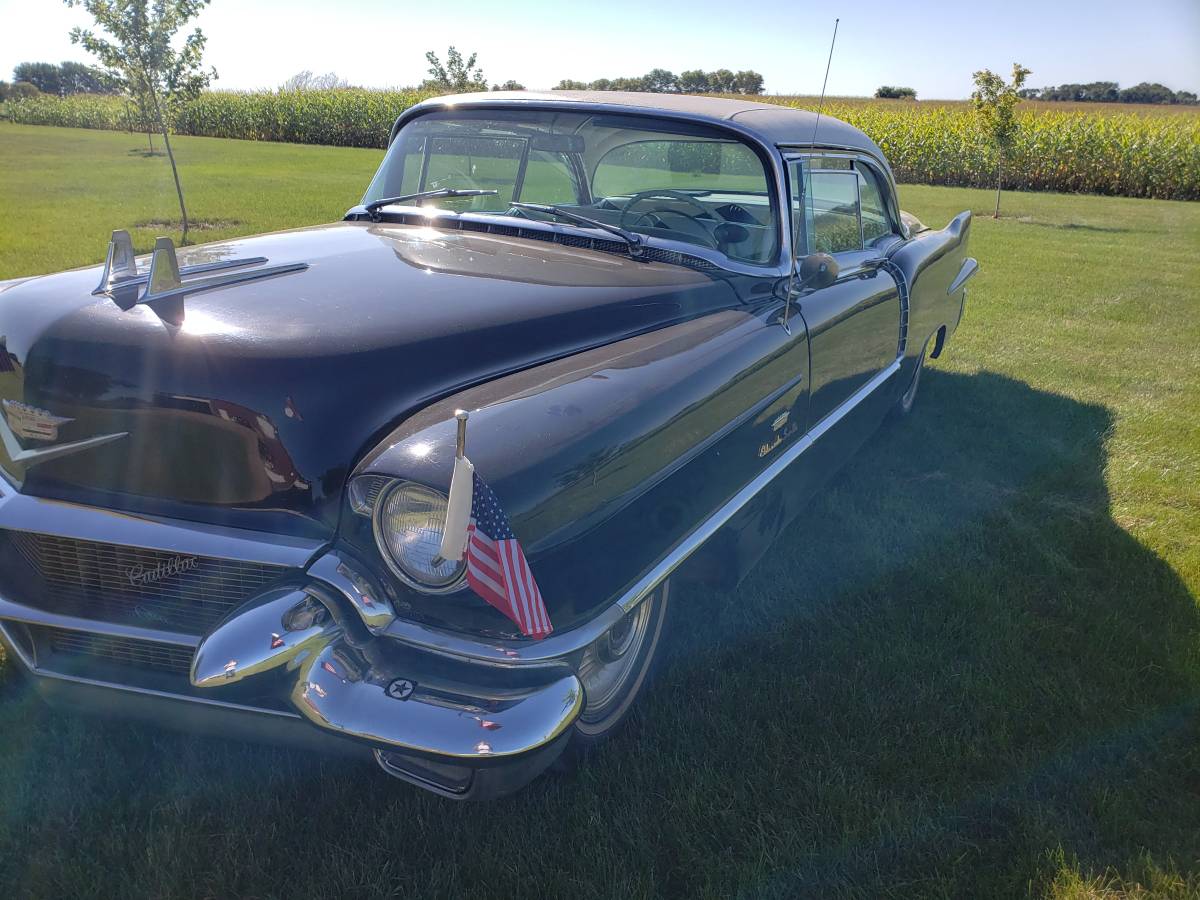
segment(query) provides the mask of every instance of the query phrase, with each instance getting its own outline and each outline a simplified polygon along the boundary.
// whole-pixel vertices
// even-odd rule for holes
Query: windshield
[[[362,202],[442,189],[495,191],[484,195],[411,200],[411,204],[463,212],[481,212],[564,223],[566,217],[513,206],[514,202],[544,205],[651,238],[674,240],[717,251],[740,263],[773,264],[777,259],[778,219],[770,178],[762,160],[748,144],[717,128],[650,117],[518,109],[506,110],[447,110],[426,114],[405,125],[392,144]]]

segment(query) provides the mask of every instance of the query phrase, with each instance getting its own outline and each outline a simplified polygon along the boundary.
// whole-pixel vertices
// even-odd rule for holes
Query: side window
[[[893,229],[877,178],[874,173],[865,167],[858,167],[859,189],[863,242],[868,246],[878,239],[893,234]]]
[[[806,217],[810,223],[810,251],[834,253],[862,250],[862,240],[858,188],[858,174],[853,171],[814,170],[807,179],[810,190],[807,204]]]

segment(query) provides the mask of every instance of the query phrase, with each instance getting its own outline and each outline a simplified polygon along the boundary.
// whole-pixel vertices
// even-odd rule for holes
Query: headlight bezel
[[[441,596],[456,593],[464,589],[466,570],[465,560],[458,562],[452,576],[445,582],[433,583],[422,580],[421,573],[410,569],[393,549],[391,542],[387,539],[388,527],[383,523],[390,504],[399,490],[405,489],[434,498],[444,506],[448,501],[448,497],[440,491],[422,483],[402,478],[393,478],[375,497],[370,514],[371,518],[371,528],[377,551],[392,574],[405,585],[423,594]]]

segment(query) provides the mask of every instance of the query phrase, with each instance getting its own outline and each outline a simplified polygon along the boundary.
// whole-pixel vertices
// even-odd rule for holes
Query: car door
[[[794,227],[799,254],[823,252],[832,255],[840,268],[835,283],[818,289],[801,288],[795,301],[809,332],[811,369],[808,426],[810,430],[845,403],[869,380],[897,360],[905,316],[899,284],[883,253],[896,239],[878,177],[867,164],[849,155],[813,154],[789,159]]]

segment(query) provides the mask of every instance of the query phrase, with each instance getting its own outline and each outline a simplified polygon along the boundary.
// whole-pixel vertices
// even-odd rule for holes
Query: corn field
[[[1041,111],[1021,113],[1017,142],[1004,166],[1004,187],[1013,189],[1102,194],[1165,199],[1200,199],[1200,113],[1151,116],[1134,113],[1109,113]],[[926,109],[917,104],[898,106],[828,103],[824,112],[858,127],[880,145],[900,182],[975,187],[995,187],[997,154],[979,130],[969,107],[940,106]]]
[[[1047,110],[1045,106],[1020,113],[1020,130],[1013,153],[1004,166],[1006,189],[1091,193],[1166,199],[1200,200],[1200,113],[1153,115],[1137,112]],[[173,110],[172,129],[179,134],[241,139],[368,147],[385,147],[392,123],[403,110],[427,96],[420,92],[343,89],[324,91],[243,93],[207,92]],[[976,125],[969,105],[873,102],[835,99],[826,103],[825,113],[853,124],[871,136],[884,150],[900,182],[994,188],[997,156]],[[33,98],[9,103],[9,116],[16,123],[119,130],[146,130],[137,121],[137,108],[119,98],[78,95],[66,98]],[[813,98],[763,97],[764,101],[805,108],[815,106]]]

